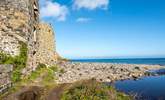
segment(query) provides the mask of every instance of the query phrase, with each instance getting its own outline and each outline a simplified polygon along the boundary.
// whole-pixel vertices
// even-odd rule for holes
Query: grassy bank
[[[77,82],[72,84],[66,88],[65,87],[63,94],[62,92],[61,100],[131,100],[131,96],[130,98],[129,96],[124,94],[125,93],[117,92],[113,87],[109,86],[106,86],[105,84],[97,82],[94,80],[85,80],[83,81]]]
[[[12,80],[13,82],[17,82],[21,80],[21,71],[24,67],[25,69],[27,58],[27,52],[28,48],[27,50],[27,44],[22,42],[18,42],[20,43],[20,54],[18,56],[14,56],[14,57],[7,54],[1,53],[0,54],[0,64],[12,64],[14,67],[14,69],[12,73]]]
[[[46,94],[45,92],[49,91],[52,88],[56,87],[56,81],[55,83],[56,78],[54,73],[58,70],[57,66],[56,65],[49,67],[47,67],[47,66],[43,64],[39,64],[36,70],[31,73],[31,74],[27,76],[22,79],[19,80],[14,83],[13,87],[10,88],[6,93],[2,94],[0,94],[0,100],[3,100],[3,98],[7,98],[11,96],[9,95],[17,94],[15,93],[19,92],[21,93],[24,88],[29,88],[34,86],[39,88],[43,88],[42,89],[44,93],[45,94]]]

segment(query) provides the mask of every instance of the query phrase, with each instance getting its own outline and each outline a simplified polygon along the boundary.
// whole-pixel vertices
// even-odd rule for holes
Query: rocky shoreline
[[[137,79],[144,76],[150,76],[151,74],[147,72],[150,70],[152,70],[165,69],[165,66],[155,65],[149,65],[131,64],[124,64],[106,63],[88,63],[70,62],[67,62],[60,64],[60,69],[61,71],[55,73],[57,77],[57,82],[58,84],[67,83],[71,83],[82,80],[91,79],[93,78],[97,80],[97,81],[104,82],[112,82],[118,80],[133,79]]]

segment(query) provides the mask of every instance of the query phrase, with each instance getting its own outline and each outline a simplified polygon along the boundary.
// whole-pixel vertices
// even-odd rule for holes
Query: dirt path
[[[9,95],[8,96],[3,98],[3,100],[40,100],[41,94],[41,93],[43,90],[43,88],[36,86],[32,86],[30,87],[23,87],[18,91]]]
[[[18,91],[9,95],[8,96],[3,98],[3,100],[60,100],[60,97],[62,93],[64,90],[64,88],[68,86],[67,84],[63,84],[61,85],[60,85],[50,90],[44,91],[46,90],[42,87],[36,86],[27,87],[23,87]]]
[[[64,84],[62,85],[61,85],[55,88],[51,91],[46,99],[47,100],[60,100],[60,97],[64,89],[64,88],[68,85]]]

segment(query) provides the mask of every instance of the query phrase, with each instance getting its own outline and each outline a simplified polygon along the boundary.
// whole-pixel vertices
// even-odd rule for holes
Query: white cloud
[[[107,9],[109,2],[109,0],[74,0],[73,8],[74,7],[76,9],[87,8],[85,9],[93,10],[97,8],[106,9]]]
[[[76,22],[84,23],[92,20],[89,18],[88,18],[81,17],[77,19]]]
[[[63,5],[58,4],[60,3],[49,1],[51,0],[40,0],[42,1],[46,1],[44,2],[45,4],[42,3],[41,8],[41,12],[40,10],[41,16],[41,18],[55,18],[59,21],[65,21],[66,19],[66,17],[69,11],[67,7]]]

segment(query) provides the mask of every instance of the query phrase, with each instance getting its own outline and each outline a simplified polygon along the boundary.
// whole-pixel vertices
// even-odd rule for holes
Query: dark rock
[[[137,66],[133,69],[140,70],[140,67]]]

